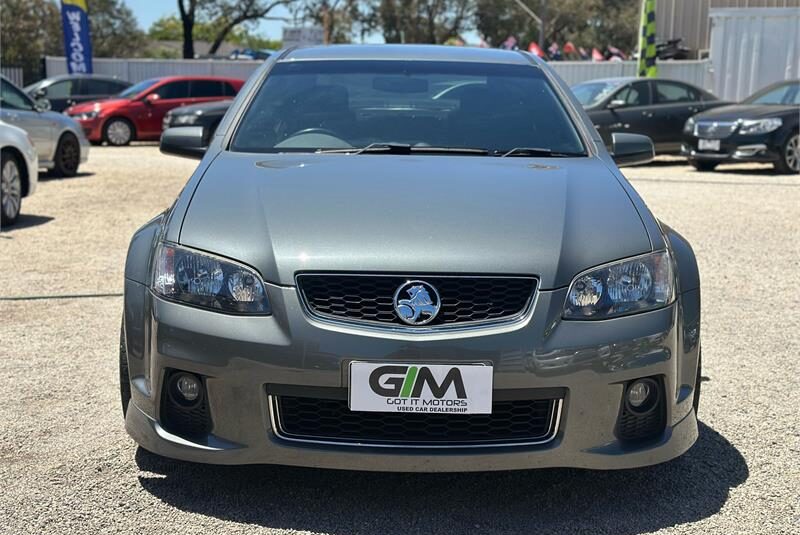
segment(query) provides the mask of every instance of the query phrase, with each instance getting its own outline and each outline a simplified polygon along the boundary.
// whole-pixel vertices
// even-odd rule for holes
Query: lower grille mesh
[[[558,399],[501,401],[493,403],[493,414],[443,414],[351,412],[346,400],[283,396],[275,396],[274,401],[280,428],[279,433],[288,438],[350,443],[385,445],[442,445],[507,444],[546,441],[554,434],[554,412]]]

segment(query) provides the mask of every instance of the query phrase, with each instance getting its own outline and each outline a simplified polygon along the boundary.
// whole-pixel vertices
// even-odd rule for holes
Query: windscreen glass
[[[233,151],[258,152],[313,151],[331,149],[363,148],[375,144],[400,144],[417,147],[472,148],[500,151],[523,147],[533,147],[566,153],[584,153],[584,148],[572,122],[541,70],[532,66],[430,61],[303,61],[279,63],[271,71],[244,115],[231,144]]]

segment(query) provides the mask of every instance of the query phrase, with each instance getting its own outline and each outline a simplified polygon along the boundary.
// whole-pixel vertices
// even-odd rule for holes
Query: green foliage
[[[0,0],[0,28],[2,28],[2,52],[0,60],[4,66],[23,67],[25,83],[33,82],[40,77],[41,65],[41,56],[63,54],[63,40],[59,7],[51,0]]]
[[[281,41],[269,39],[252,32],[246,25],[241,25],[234,28],[227,34],[225,41],[244,48],[263,49],[261,48],[276,49],[281,48]],[[155,41],[181,41],[183,37],[181,20],[175,14],[161,18],[153,22],[147,33],[148,37]],[[196,21],[193,28],[193,39],[200,41],[213,42],[223,26],[220,21]]]

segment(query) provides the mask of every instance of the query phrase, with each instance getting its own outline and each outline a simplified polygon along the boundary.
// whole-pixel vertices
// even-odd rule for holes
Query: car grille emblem
[[[441,307],[441,301],[438,292],[435,287],[423,281],[415,280],[405,282],[395,292],[393,300],[395,313],[405,324],[418,326],[428,324],[435,319]]]

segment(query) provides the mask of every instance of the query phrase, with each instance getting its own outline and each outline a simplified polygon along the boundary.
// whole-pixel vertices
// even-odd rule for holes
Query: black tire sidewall
[[[17,170],[20,176],[21,186],[22,188],[23,172],[23,168],[18,156],[12,152],[4,149],[0,158],[0,174],[2,171],[2,167],[5,163],[7,159],[12,159],[15,163],[17,167]],[[20,194],[20,206],[16,215],[12,218],[8,217],[3,211],[1,199],[0,200],[0,225],[7,226],[13,225],[18,219],[22,209],[22,191]]]
[[[794,170],[793,171],[786,160],[786,151],[788,147],[790,140],[798,135],[798,130],[790,133],[787,137],[785,142],[780,146],[780,155],[779,160],[775,162],[774,166],[777,172],[781,174],[794,174],[798,172]]]
[[[67,177],[71,177],[76,175],[80,164],[80,144],[77,138],[74,134],[67,132],[60,139],[56,150],[54,171],[58,176]],[[68,142],[74,143],[78,153],[78,161],[74,169],[66,169],[62,164],[62,155],[64,144]]]

